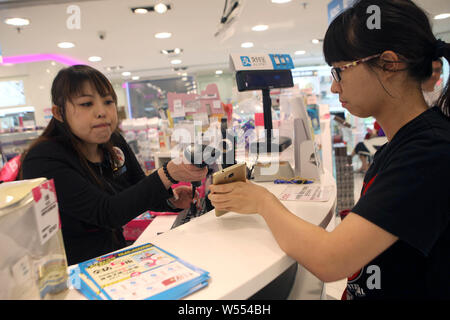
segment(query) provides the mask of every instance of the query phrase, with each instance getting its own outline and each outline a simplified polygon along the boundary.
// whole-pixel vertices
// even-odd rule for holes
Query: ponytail
[[[444,114],[448,117],[450,117],[450,75],[448,80],[447,78],[447,82],[445,87],[437,103],[438,105],[441,109]],[[436,51],[435,55],[437,58],[444,57],[450,64],[450,44],[447,43],[441,40],[437,40],[436,43]]]

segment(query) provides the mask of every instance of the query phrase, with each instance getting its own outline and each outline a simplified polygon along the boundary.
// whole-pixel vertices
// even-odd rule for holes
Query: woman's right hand
[[[206,167],[202,168],[197,167],[191,164],[188,164],[183,161],[178,161],[176,162],[172,160],[167,164],[167,169],[172,178],[178,181],[190,182],[193,181],[202,181],[206,177],[208,170]]]

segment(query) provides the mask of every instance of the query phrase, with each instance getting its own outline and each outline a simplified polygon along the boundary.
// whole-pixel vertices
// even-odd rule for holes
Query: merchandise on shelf
[[[124,119],[120,125],[125,139],[132,149],[135,154],[138,161],[145,172],[148,172],[155,168],[153,153],[160,151],[160,143],[159,132],[165,132],[166,125],[162,125],[163,120],[156,118],[140,118],[136,119]]]

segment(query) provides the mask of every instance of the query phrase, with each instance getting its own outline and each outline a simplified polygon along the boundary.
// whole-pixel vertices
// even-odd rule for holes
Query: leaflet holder
[[[295,169],[294,170],[295,176],[299,176],[304,179],[313,180],[320,183],[321,162],[314,144],[314,141],[309,134],[310,130],[309,124],[304,122],[308,119],[300,118],[296,118],[294,121],[294,141],[295,145],[294,152]]]

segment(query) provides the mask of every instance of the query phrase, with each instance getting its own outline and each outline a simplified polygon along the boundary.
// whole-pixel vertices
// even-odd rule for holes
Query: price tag
[[[214,100],[213,103],[213,107],[216,109],[221,109],[221,101],[219,100]]]
[[[174,113],[173,111],[172,117],[183,117],[185,116],[185,112],[184,107],[181,100],[178,99],[173,101]]]
[[[37,226],[39,231],[40,241],[42,245],[46,243],[59,229],[59,214],[58,207],[54,185],[53,180],[45,182],[38,186],[32,189],[32,193],[34,201],[34,207],[35,217],[37,222]]]

